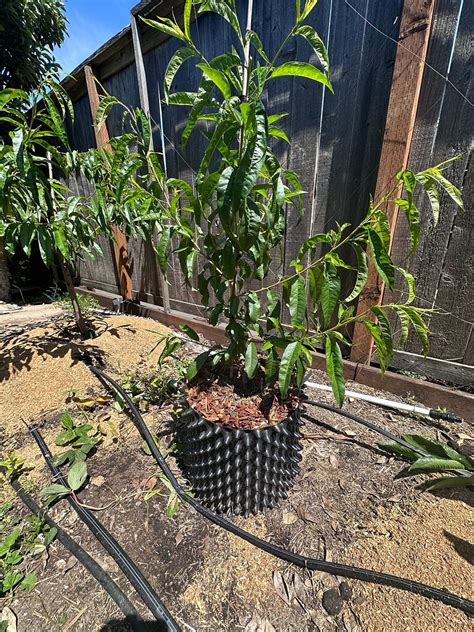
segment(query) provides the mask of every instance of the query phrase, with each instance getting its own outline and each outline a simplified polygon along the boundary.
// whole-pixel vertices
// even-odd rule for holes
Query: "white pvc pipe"
[[[362,393],[355,392],[350,390],[345,390],[345,396],[350,397],[385,407],[399,410],[411,413],[430,416],[430,409],[416,404],[408,404],[401,402],[386,399]],[[310,388],[331,392],[332,392],[332,388],[326,385],[307,381],[304,385]]]

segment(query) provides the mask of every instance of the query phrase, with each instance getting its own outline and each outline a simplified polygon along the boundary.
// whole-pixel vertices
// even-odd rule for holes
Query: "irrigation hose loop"
[[[91,511],[80,505],[75,496],[70,494],[66,498],[79,517],[86,525],[119,566],[138,594],[157,621],[156,632],[181,632],[181,629],[142,573],[124,550]],[[30,431],[36,442],[55,480],[61,484],[68,486],[67,480],[53,463],[52,456],[38,428],[32,428]]]
[[[199,513],[215,524],[223,528],[253,545],[278,558],[299,567],[315,571],[323,571],[334,575],[388,586],[412,592],[444,603],[472,615],[474,614],[474,602],[455,595],[447,591],[393,575],[338,563],[307,557],[285,550],[257,537],[250,533],[238,527],[228,520],[214,513],[199,503],[185,492],[171,471],[154,440],[140,412],[128,394],[116,381],[101,370],[91,366],[91,370],[102,382],[105,386],[116,391],[126,403],[130,410],[134,422],[141,435],[146,442],[153,456],[161,469],[170,482],[180,499],[191,506]]]
[[[50,517],[22,487],[18,479],[10,479],[10,483],[17,495],[30,512],[37,516],[51,527],[57,530],[57,539],[87,570],[109,595],[119,608],[134,631],[139,632],[145,632],[150,629],[140,618],[137,611],[128,598],[114,581],[92,557],[70,536]],[[5,474],[6,469],[0,467],[0,473]]]
[[[382,428],[354,414],[332,406],[327,404],[308,399],[305,399],[303,403],[323,409],[327,410],[345,417],[355,422],[368,428],[374,432],[399,444],[407,448],[423,457],[433,457],[430,453],[409,443],[401,438]],[[465,470],[457,469],[452,471],[459,475],[468,477],[471,476],[471,472]]]

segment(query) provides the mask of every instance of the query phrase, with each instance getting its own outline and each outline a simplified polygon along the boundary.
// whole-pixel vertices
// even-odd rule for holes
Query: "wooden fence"
[[[270,113],[290,112],[282,124],[292,142],[290,148],[280,140],[275,147],[286,164],[300,174],[306,194],[305,217],[299,224],[293,208],[288,210],[288,227],[282,261],[275,260],[275,273],[287,269],[302,241],[309,235],[329,229],[336,221],[354,223],[363,217],[376,183],[383,143],[388,142],[385,129],[402,12],[416,3],[407,0],[319,0],[311,22],[328,46],[335,96],[322,86],[296,77],[275,82],[266,97]],[[470,139],[469,118],[473,111],[469,103],[470,74],[468,60],[473,13],[462,0],[439,0],[435,8],[427,61],[436,71],[425,67],[409,162],[414,169],[434,164],[455,153],[463,153],[462,157],[446,174],[464,187],[466,210],[463,215],[444,197],[442,218],[438,227],[424,232],[420,249],[408,266],[417,278],[421,305],[433,305],[451,312],[452,316],[432,315],[434,361],[422,362],[416,342],[408,340],[408,353],[398,353],[394,363],[407,367],[415,360],[417,374],[427,370],[435,377],[448,377],[455,382],[463,383],[474,375],[468,365],[474,364],[474,336],[472,326],[472,254],[468,249],[472,223],[472,183],[468,186]],[[107,91],[129,105],[145,107],[142,83],[146,81],[150,115],[153,123],[155,149],[161,147],[159,97],[166,65],[179,44],[137,22],[141,41],[140,51],[133,47],[131,29],[126,29],[86,61]],[[203,149],[204,139],[195,132],[185,153],[180,148],[180,133],[186,121],[187,109],[162,105],[162,113],[168,175],[192,181]],[[148,246],[139,240],[128,244],[134,298],[163,306],[162,285],[155,256]],[[294,20],[294,3],[287,0],[260,0],[256,1],[253,27],[261,36],[266,51],[273,54]],[[71,131],[76,148],[84,149],[95,145],[93,123],[82,65],[65,84],[73,99],[77,118]],[[214,14],[203,14],[192,26],[192,35],[209,57],[224,51],[232,37],[224,22]],[[114,254],[106,243],[103,258],[81,264],[80,271],[82,286],[118,293]],[[172,257],[169,278],[169,304],[164,307],[196,315],[203,313],[194,294],[185,287],[176,257]],[[155,2],[142,2],[133,13],[168,15],[173,8],[179,16],[182,2],[166,0],[154,9]],[[301,37],[284,51],[284,59],[311,60],[312,50]],[[198,78],[191,64],[184,67],[173,84],[175,90],[193,90]],[[393,252],[396,260],[405,260],[403,245],[406,228],[400,219],[395,228]],[[413,14],[401,44],[426,25]],[[109,121],[109,135],[120,134],[120,115],[117,111]],[[237,0],[238,8],[244,12],[246,0]],[[140,52],[144,55],[141,77]],[[442,77],[448,75],[455,88]]]

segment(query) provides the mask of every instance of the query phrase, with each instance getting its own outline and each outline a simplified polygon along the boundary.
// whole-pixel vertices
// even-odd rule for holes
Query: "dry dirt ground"
[[[38,424],[51,448],[64,410],[105,426],[103,442],[88,461],[90,482],[80,496],[82,502],[103,509],[95,513],[145,573],[183,630],[222,632],[366,631],[457,632],[472,630],[472,622],[460,611],[409,593],[295,568],[276,559],[212,525],[189,508],[181,506],[172,520],[164,515],[169,494],[158,478],[154,461],[141,450],[141,440],[127,414],[118,412],[110,402],[84,411],[71,397],[95,399],[106,392],[81,360],[85,352],[113,375],[155,370],[157,351],[149,353],[163,327],[152,321],[136,317],[112,316],[96,321],[98,338],[84,342],[71,335],[62,317],[45,327],[32,327],[2,342],[0,369],[0,457],[14,450],[35,468],[29,476],[38,488],[50,482],[40,455],[24,424]],[[412,478],[394,478],[403,468],[403,462],[388,458],[376,447],[376,436],[334,413],[308,408],[312,421],[306,419],[302,471],[289,498],[280,507],[260,516],[234,521],[258,536],[299,553],[397,574],[472,598],[472,492],[467,490],[434,495],[421,492]],[[49,557],[35,565],[41,583],[30,593],[23,593],[8,604],[18,617],[18,632],[127,630],[118,609],[93,579],[57,541],[50,548]],[[446,439],[447,435],[467,448],[472,440],[472,427],[465,423],[449,426],[383,410],[362,402],[347,402],[347,409],[397,433],[413,432]],[[51,509],[56,520],[92,554],[129,595],[146,618],[146,612],[116,566],[64,500]],[[173,439],[167,412],[151,407],[144,417],[166,447]],[[324,593],[333,588],[347,597],[338,613],[330,616],[322,605]],[[0,488],[0,503],[12,495],[6,482]],[[320,393],[317,398],[331,404],[331,396]],[[314,381],[324,380],[323,374],[312,374]],[[353,390],[375,391],[353,384]],[[144,495],[154,487],[160,493]]]

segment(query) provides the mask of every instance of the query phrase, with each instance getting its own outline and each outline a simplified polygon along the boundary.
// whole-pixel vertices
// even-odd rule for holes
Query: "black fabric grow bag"
[[[301,451],[300,414],[298,410],[291,412],[288,417],[276,425],[254,429],[236,429],[209,422],[189,405],[180,416],[176,436],[179,449],[178,462],[186,479],[191,483],[193,495],[203,504],[217,512],[247,516],[276,506],[280,499],[286,498],[300,469]]]

